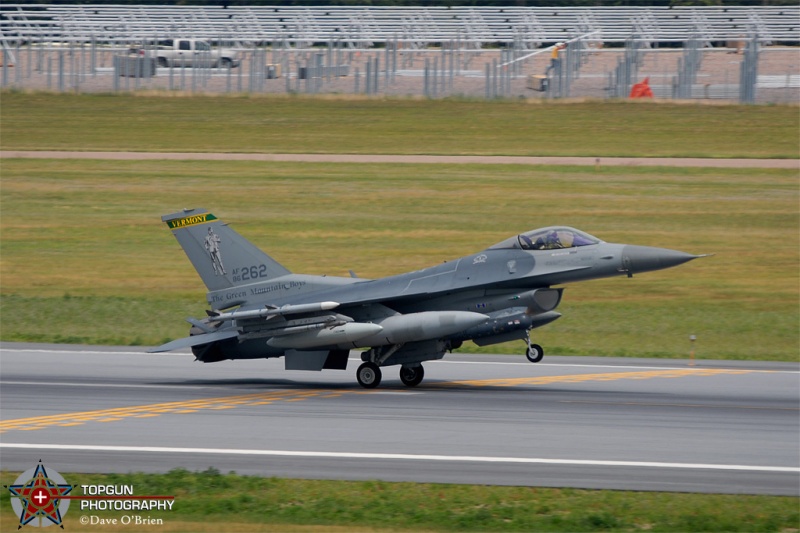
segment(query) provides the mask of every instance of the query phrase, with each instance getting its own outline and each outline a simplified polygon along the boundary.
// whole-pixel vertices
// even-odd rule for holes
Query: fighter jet
[[[530,331],[560,318],[557,309],[566,283],[633,274],[673,267],[702,256],[661,248],[609,243],[571,227],[549,227],[518,234],[476,253],[421,270],[377,279],[294,274],[205,209],[189,209],[162,216],[207,287],[209,309],[203,319],[190,318],[190,336],[163,345],[150,351],[161,352],[190,347],[197,360],[207,363],[225,360],[284,357],[287,370],[346,369],[351,349],[363,349],[356,377],[361,387],[374,388],[381,383],[383,367],[400,365],[399,378],[409,388],[421,383],[424,376],[423,362],[440,359],[469,340],[480,346],[524,339],[528,361],[539,362],[545,354],[541,346],[530,341]]]

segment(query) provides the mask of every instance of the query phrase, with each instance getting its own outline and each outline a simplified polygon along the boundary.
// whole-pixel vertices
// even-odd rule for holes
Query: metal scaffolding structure
[[[756,99],[757,71],[758,64],[759,46],[757,39],[750,39],[746,46],[743,60],[740,65],[740,80],[739,101],[742,103],[754,103]]]
[[[684,44],[682,57],[678,63],[678,71],[676,76],[673,81],[674,98],[681,99],[690,99],[692,96],[692,89],[696,82],[703,56],[701,51],[702,43],[700,39],[695,38],[691,38]]]
[[[655,98],[736,100],[748,103],[771,102],[800,102],[800,53],[795,45],[800,41],[800,6],[777,7],[573,8],[440,8],[181,6],[60,5],[0,4],[0,87],[82,92],[149,90],[242,93],[323,93],[441,97],[456,96],[495,98],[629,98],[632,86],[647,78]],[[236,57],[235,65],[211,61],[168,63],[161,52],[170,48],[176,38],[209,40],[214,50],[229,49]]]
[[[632,86],[638,78],[638,69],[642,61],[642,53],[645,42],[637,39],[633,35],[626,43],[624,55],[617,60],[617,64],[612,74],[609,74],[609,96],[615,98],[623,98],[628,95]]]
[[[479,49],[489,44],[506,44],[518,41],[527,50],[595,31],[598,42],[623,43],[636,33],[650,47],[659,43],[684,42],[694,35],[705,45],[758,34],[761,44],[799,42],[800,38],[800,6],[710,7],[464,7],[418,8],[331,6],[326,7],[262,6],[158,6],[20,4],[4,3],[0,5],[0,39],[8,49],[20,43],[40,42],[59,43],[122,43],[167,36],[260,44],[283,43],[296,48],[308,47],[312,44],[340,41],[350,48],[365,49],[391,41],[401,41],[404,47],[420,49],[434,43],[457,41],[467,48]]]

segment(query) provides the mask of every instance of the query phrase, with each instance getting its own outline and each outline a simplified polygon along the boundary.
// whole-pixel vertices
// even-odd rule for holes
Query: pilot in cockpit
[[[554,227],[552,228],[546,228],[525,233],[518,235],[516,244],[524,250],[542,250],[567,249],[598,244],[602,241],[590,235],[571,228],[563,227]]]
[[[534,245],[534,249],[559,249],[564,247],[560,240],[557,232],[554,230],[549,232],[543,237],[539,237]]]

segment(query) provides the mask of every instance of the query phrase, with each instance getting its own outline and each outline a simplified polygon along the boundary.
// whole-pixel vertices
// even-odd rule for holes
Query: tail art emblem
[[[221,239],[209,226],[207,236],[205,237],[204,246],[210,257],[214,271],[216,275],[225,275],[226,273],[222,260],[220,245]]]

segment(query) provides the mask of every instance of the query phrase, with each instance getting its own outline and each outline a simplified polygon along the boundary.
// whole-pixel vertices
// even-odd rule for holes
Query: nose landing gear
[[[541,345],[536,344],[532,344],[530,338],[530,331],[528,331],[525,340],[527,344],[526,355],[527,359],[532,363],[538,363],[543,359],[544,355],[544,351]]]

